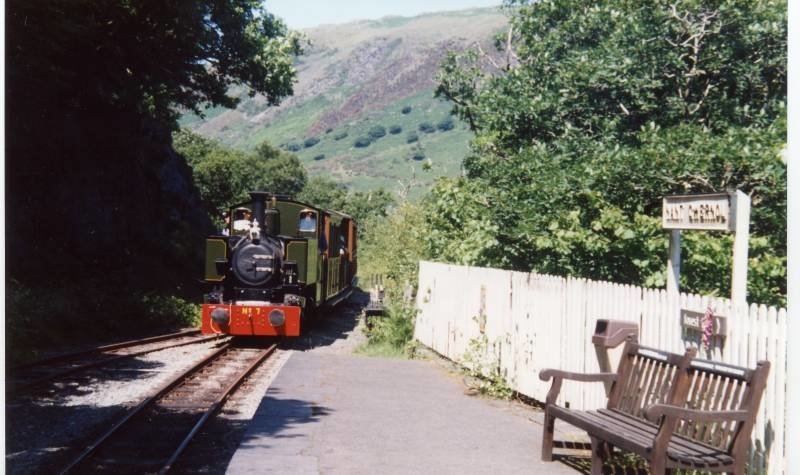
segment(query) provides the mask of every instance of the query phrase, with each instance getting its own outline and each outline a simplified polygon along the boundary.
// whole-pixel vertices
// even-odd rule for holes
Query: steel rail
[[[159,471],[159,475],[164,475],[169,471],[194,437],[211,417],[216,414],[237,387],[268,357],[277,349],[278,345],[275,343],[260,353],[248,367],[241,371],[205,413],[190,431]]]
[[[34,361],[9,368],[9,370],[19,370],[51,364],[57,362],[64,361],[103,352],[135,346],[159,342],[165,340],[178,338],[200,334],[199,329],[190,330],[140,339],[127,341],[104,345],[84,350],[68,353],[60,354]]]
[[[187,378],[203,368],[209,363],[231,348],[232,344],[228,342],[219,349],[193,366],[162,386],[154,393],[148,397],[131,410],[109,429],[96,439],[64,469],[59,473],[63,475],[76,467],[86,459],[123,426],[134,417],[177,386]]]
[[[75,366],[65,370],[49,375],[44,376],[33,381],[18,385],[12,385],[8,392],[10,398],[16,397],[25,392],[46,383],[58,380],[75,373],[97,367],[106,365],[120,360],[132,358],[146,354],[156,352],[161,350],[202,343],[220,338],[220,334],[207,337],[194,339],[187,341],[160,346],[130,353],[113,355],[111,357]]]

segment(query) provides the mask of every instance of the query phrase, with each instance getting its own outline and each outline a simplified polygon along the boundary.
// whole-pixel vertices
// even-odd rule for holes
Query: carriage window
[[[316,232],[316,219],[315,214],[311,211],[302,211],[300,217],[299,226],[298,228],[300,232]]]

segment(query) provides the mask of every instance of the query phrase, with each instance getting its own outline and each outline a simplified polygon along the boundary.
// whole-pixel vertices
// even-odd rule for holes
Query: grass
[[[355,350],[356,354],[371,356],[398,358],[408,358],[413,335],[416,311],[413,306],[397,305],[389,305],[382,316],[370,318],[370,326],[366,329],[367,342]]]
[[[372,343],[368,342],[355,349],[355,353],[359,355],[374,357],[389,358],[404,359],[408,357],[408,355],[404,348],[398,348],[387,342]]]

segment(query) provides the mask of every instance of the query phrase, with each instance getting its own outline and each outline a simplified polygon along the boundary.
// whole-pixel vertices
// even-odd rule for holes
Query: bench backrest
[[[684,401],[684,408],[705,411],[747,411],[747,420],[736,422],[731,421],[723,422],[700,423],[689,421],[679,421],[674,429],[676,433],[727,452],[739,452],[747,446],[757,414],[769,371],[769,363],[761,360],[754,370],[696,358],[690,362],[689,373],[689,390]]]
[[[674,392],[678,389],[676,382],[687,377],[686,370],[695,353],[693,349],[687,350],[686,354],[680,355],[642,346],[630,339],[626,344],[619,363],[617,380],[611,389],[607,405],[608,409],[615,409],[635,416],[644,419],[644,410],[652,404],[668,404],[681,394]]]
[[[746,450],[766,383],[770,365],[768,361],[760,361],[754,370],[696,358],[696,350],[691,348],[681,355],[642,346],[630,339],[626,344],[619,363],[617,380],[610,392],[607,407],[644,419],[644,410],[654,404],[669,404],[688,409],[707,411],[746,411],[748,415],[745,421],[704,422],[681,421],[668,417],[661,419],[661,428],[729,453],[742,453]]]

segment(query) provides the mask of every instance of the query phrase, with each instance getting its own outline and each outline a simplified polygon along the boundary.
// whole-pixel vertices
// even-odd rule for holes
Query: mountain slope
[[[381,186],[397,191],[412,182],[418,184],[411,192],[416,195],[437,176],[457,174],[471,135],[464,124],[449,118],[450,105],[432,97],[438,65],[448,50],[460,50],[479,42],[487,49],[493,34],[504,27],[507,18],[496,9],[475,9],[456,12],[432,13],[409,18],[389,17],[378,20],[323,26],[305,31],[314,44],[308,53],[297,61],[299,76],[294,95],[278,107],[268,107],[263,98],[245,96],[237,110],[214,109],[207,111],[205,120],[190,115],[183,118],[182,125],[235,147],[251,148],[264,139],[293,151],[302,159],[311,174],[327,174],[355,189],[367,189]],[[368,140],[370,131],[377,126],[385,128],[385,135],[380,136],[380,130],[372,130],[372,140]]]

